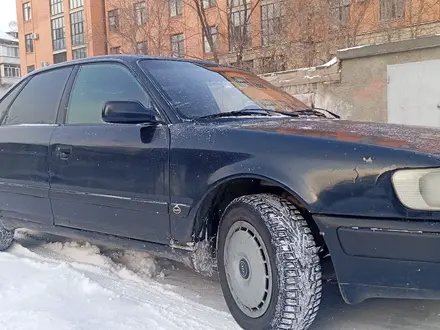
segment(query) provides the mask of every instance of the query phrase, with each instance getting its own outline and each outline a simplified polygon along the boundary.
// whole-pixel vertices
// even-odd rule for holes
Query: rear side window
[[[1,123],[6,113],[6,111],[11,103],[15,98],[18,94],[23,86],[27,80],[23,80],[15,86],[9,93],[0,100],[0,121]]]
[[[4,122],[7,125],[32,124],[51,124],[55,123],[59,104],[65,86],[72,68],[68,67],[40,73],[33,77],[17,97],[10,107]]]
[[[102,117],[102,112],[104,104],[108,101],[138,101],[148,108],[152,106],[148,95],[137,81],[130,71],[121,65],[112,63],[104,63],[102,64],[91,64],[82,66],[78,73],[71,94],[66,120],[66,124],[104,124]]]

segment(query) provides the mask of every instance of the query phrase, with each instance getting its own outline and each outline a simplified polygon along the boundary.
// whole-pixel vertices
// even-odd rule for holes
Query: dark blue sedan
[[[328,261],[334,268],[341,292],[346,302],[353,304],[374,297],[440,299],[440,129],[346,121],[329,111],[309,107],[255,75],[244,71],[207,62],[137,56],[106,56],[67,62],[35,71],[20,80],[0,101],[0,251],[11,246],[15,228],[28,228],[70,237],[87,239],[95,243],[148,251],[153,254],[182,262],[209,276],[218,273],[227,305],[237,322],[245,329],[308,329],[317,314],[321,297],[321,266]]]

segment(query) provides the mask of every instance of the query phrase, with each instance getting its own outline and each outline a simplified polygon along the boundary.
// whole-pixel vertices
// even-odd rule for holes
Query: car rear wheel
[[[10,247],[13,241],[14,236],[14,232],[6,229],[0,225],[0,251],[3,251]]]
[[[228,206],[222,218],[218,235],[217,254],[220,280],[224,296],[229,309],[237,322],[243,329],[284,329],[305,330],[311,325],[318,311],[321,295],[321,270],[316,245],[307,223],[292,203],[276,195],[268,194],[259,194],[239,197]]]

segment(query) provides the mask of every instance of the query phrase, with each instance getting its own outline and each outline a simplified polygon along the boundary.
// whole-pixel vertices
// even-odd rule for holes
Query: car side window
[[[59,105],[66,83],[73,68],[71,66],[39,73],[32,77],[11,105],[5,117],[4,124],[7,125],[30,124],[55,124]]]
[[[4,116],[9,106],[21,90],[23,86],[27,81],[28,80],[24,79],[15,86],[14,86],[12,90],[8,92],[9,93],[2,98],[0,98],[0,122],[3,121]]]
[[[76,78],[71,94],[66,119],[66,124],[106,124],[102,119],[102,112],[104,104],[109,101],[138,101],[148,108],[151,108],[151,101],[148,95],[129,70],[122,65],[113,63],[105,63],[101,64],[87,64],[81,67]]]

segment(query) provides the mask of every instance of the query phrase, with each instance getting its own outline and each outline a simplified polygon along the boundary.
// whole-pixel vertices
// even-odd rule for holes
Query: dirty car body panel
[[[440,167],[440,158],[416,149],[416,145],[408,146],[411,141],[421,148],[436,147],[431,139],[423,140],[415,135],[405,141],[389,138],[383,139],[349,132],[353,124],[339,122],[283,120],[269,122],[241,121],[234,120],[228,123],[222,122],[204,125],[194,125],[190,130],[184,130],[176,126],[171,129],[173,136],[180,136],[172,141],[171,164],[172,199],[194,205],[186,222],[179,219],[171,223],[173,235],[185,241],[192,231],[190,226],[206,193],[224,181],[239,177],[249,177],[266,180],[283,186],[298,198],[312,215],[328,247],[344,299],[349,303],[357,303],[365,299],[375,297],[410,298],[440,298],[440,287],[435,274],[440,274],[440,259],[436,251],[440,248],[440,214],[436,212],[413,211],[406,208],[397,199],[391,183],[391,175],[397,168]],[[376,125],[358,123],[360,127],[373,129]],[[338,125],[338,137],[329,129]],[[316,124],[327,128],[313,129]],[[197,147],[192,145],[192,140],[198,140]],[[194,167],[199,162],[204,166]]]
[[[203,208],[213,192],[224,183],[243,178],[265,181],[288,192],[316,225],[330,253],[341,291],[347,303],[356,303],[371,297],[440,298],[440,256],[440,211],[410,209],[401,203],[392,184],[392,173],[401,169],[440,168],[440,129],[345,121],[320,117],[316,118],[280,116],[245,116],[197,119],[188,117],[188,113],[201,109],[211,109],[202,115],[211,114],[215,105],[204,93],[216,91],[183,80],[178,75],[195,67],[214,72],[228,71],[234,84],[246,88],[241,71],[204,62],[132,56],[108,56],[74,61],[37,71],[25,78],[67,66],[75,67],[60,101],[55,125],[33,147],[46,154],[34,158],[47,170],[40,173],[30,172],[27,178],[44,190],[41,197],[44,204],[50,201],[53,211],[46,220],[28,218],[29,211],[10,216],[2,203],[2,224],[13,229],[30,221],[39,224],[42,230],[89,235],[106,234],[100,239],[126,239],[127,244],[155,243],[153,250],[173,248],[190,252],[207,220]],[[75,78],[82,65],[102,62],[123,65],[148,95],[157,112],[158,121],[151,125],[129,124],[99,127],[66,125],[65,118]],[[15,173],[3,166],[0,170],[0,184],[7,184]],[[7,127],[0,127],[0,144],[16,143],[18,148],[26,148],[18,141],[6,141]],[[59,146],[69,146],[67,159],[60,159]],[[169,68],[175,77],[165,78],[157,73]],[[254,85],[263,90],[265,84],[255,80]],[[37,216],[46,215],[48,207],[44,207]],[[166,85],[176,79],[180,85]],[[17,200],[22,200],[21,193],[17,188]],[[31,175],[40,175],[36,181]],[[21,173],[19,180],[26,180]]]

